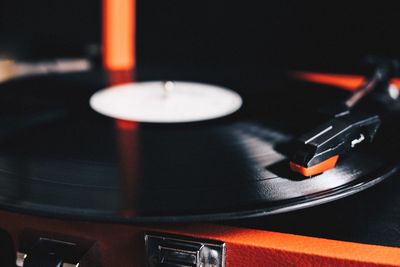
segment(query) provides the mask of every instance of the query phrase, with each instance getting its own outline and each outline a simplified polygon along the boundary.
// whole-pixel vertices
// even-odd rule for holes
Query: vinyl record
[[[389,120],[384,123],[374,143],[347,155],[339,161],[337,167],[317,176],[305,178],[289,170],[287,152],[291,140],[314,124],[314,116],[318,107],[341,99],[347,93],[337,89],[291,81],[281,86],[255,90],[239,89],[243,102],[242,108],[232,115],[223,118],[201,122],[160,124],[150,123],[135,123],[115,120],[97,113],[89,107],[89,99],[92,94],[107,85],[99,79],[84,79],[80,77],[44,77],[10,82],[1,86],[0,95],[1,128],[0,133],[0,206],[10,210],[50,216],[129,223],[203,221],[222,220],[264,215],[298,209],[331,201],[357,192],[376,184],[396,171],[398,158],[394,157],[399,142],[390,138],[397,127]]]

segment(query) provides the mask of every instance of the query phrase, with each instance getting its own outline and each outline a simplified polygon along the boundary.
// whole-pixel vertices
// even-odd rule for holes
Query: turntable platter
[[[289,86],[257,92],[242,92],[244,106],[240,111],[224,118],[209,121],[177,124],[134,123],[115,120],[97,113],[88,106],[89,97],[98,89],[103,88],[104,84],[48,77],[9,82],[1,92],[0,103],[2,126],[8,121],[17,121],[15,128],[9,125],[1,130],[0,173],[0,206],[7,209],[44,215],[127,223],[203,221],[221,220],[264,215],[292,210],[323,203],[352,194],[376,184],[397,170],[397,163],[391,156],[399,145],[388,141],[389,131],[381,131],[373,144],[347,156],[339,162],[337,167],[322,174],[309,178],[300,177],[289,170],[284,146],[308,124],[292,117],[303,118],[315,109],[311,96],[328,102],[345,94],[339,90],[331,89],[329,94],[312,86],[294,82]],[[35,112],[48,119],[35,124]],[[300,96],[309,101],[299,103]]]

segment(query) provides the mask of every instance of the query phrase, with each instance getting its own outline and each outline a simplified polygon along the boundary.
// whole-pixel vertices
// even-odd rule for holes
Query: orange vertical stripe
[[[136,10],[136,0],[103,0],[103,63],[105,68],[109,70],[133,70],[136,64],[135,49],[135,29],[136,22],[135,18]]]

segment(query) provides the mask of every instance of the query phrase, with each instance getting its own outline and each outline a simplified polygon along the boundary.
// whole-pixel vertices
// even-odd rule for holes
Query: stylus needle
[[[349,98],[342,102],[324,109],[324,112],[329,114],[333,117],[325,123],[311,130],[296,140],[296,146],[290,162],[290,169],[305,176],[312,176],[323,172],[335,167],[340,155],[342,155],[350,151],[366,141],[372,142],[381,123],[379,116],[374,114],[359,114],[350,110],[354,107],[371,92],[382,86],[388,87],[397,65],[393,60],[385,64],[379,64],[372,77],[364,82]]]

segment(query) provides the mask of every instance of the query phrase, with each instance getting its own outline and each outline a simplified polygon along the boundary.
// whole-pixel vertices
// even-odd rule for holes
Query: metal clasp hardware
[[[28,255],[26,253],[18,252],[17,253],[16,262],[16,266],[19,267],[23,267],[24,265],[25,260]],[[61,263],[63,264],[59,267],[79,267],[79,263],[74,264],[72,263]]]
[[[189,237],[163,234],[157,233],[150,233],[145,235],[145,241],[147,257],[147,267],[169,266],[172,267],[174,266],[178,267],[225,267],[225,243],[218,241],[197,239]]]
[[[57,240],[52,238],[41,237],[35,238],[35,235],[32,235],[32,238],[25,238],[21,241],[21,245],[16,256],[16,267],[35,266],[41,266],[72,267],[78,267],[79,263],[83,256],[89,249],[91,247],[92,243],[86,240],[79,243],[72,241]]]

